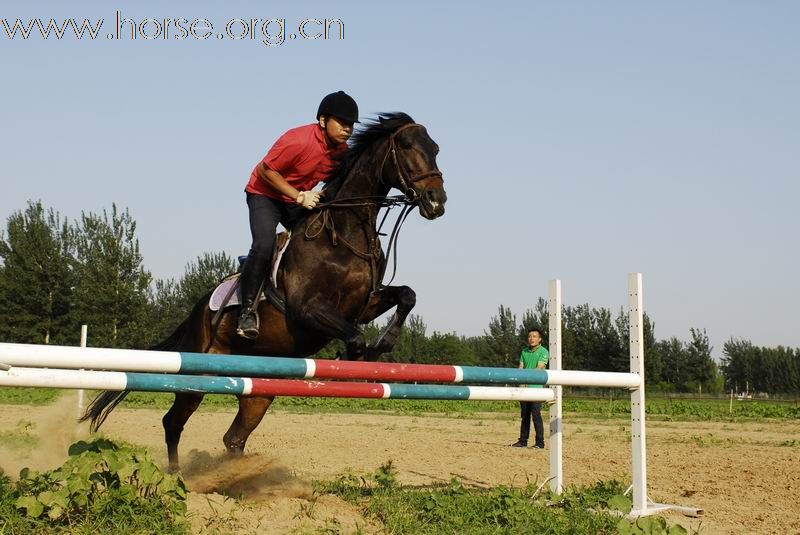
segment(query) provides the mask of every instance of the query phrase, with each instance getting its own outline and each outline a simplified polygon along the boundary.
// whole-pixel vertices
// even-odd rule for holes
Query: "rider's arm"
[[[257,167],[256,171],[257,177],[271,189],[293,199],[297,203],[297,198],[300,192],[288,183],[284,177],[278,172],[268,167],[266,163],[262,161]]]

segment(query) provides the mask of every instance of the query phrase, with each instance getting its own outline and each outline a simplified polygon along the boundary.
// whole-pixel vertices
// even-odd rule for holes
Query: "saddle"
[[[285,298],[277,287],[278,271],[282,257],[291,239],[291,230],[277,234],[267,278],[262,284],[262,290],[257,297],[257,304],[264,300],[268,300],[283,313],[285,313]],[[239,281],[242,266],[247,256],[239,256],[239,271],[224,278],[214,290],[209,300],[209,309],[214,312],[241,305],[241,295]]]

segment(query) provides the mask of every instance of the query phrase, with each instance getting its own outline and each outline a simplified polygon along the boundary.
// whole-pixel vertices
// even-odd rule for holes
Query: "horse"
[[[374,360],[392,350],[406,318],[416,304],[416,293],[407,286],[382,285],[388,255],[381,247],[377,219],[381,207],[403,202],[404,207],[389,241],[389,249],[405,217],[415,206],[423,218],[433,220],[444,214],[447,197],[436,159],[439,149],[423,126],[404,113],[377,114],[377,119],[367,122],[352,136],[346,159],[339,163],[323,191],[324,203],[292,227],[292,235],[274,280],[285,301],[285,312],[271,300],[260,301],[258,308],[261,329],[257,340],[249,341],[236,335],[237,308],[228,309],[216,317],[209,307],[210,292],[198,301],[189,315],[167,339],[149,349],[154,350],[230,354],[306,357],[317,352],[335,338],[345,342],[345,359]],[[261,421],[275,397],[239,397],[238,412],[223,438],[227,453],[242,455],[248,438]],[[203,393],[176,393],[174,403],[162,419],[171,472],[180,469],[178,446],[184,426],[204,398]],[[80,420],[91,420],[91,428],[95,432],[128,392],[106,392],[99,393]],[[375,341],[368,346],[358,325],[368,323],[393,308],[394,313]],[[392,188],[398,189],[403,196],[387,197]]]

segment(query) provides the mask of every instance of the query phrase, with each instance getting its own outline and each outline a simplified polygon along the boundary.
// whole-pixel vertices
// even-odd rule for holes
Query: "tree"
[[[663,340],[659,342],[659,349],[664,361],[664,371],[663,375],[666,382],[672,384],[674,389],[679,392],[686,391],[686,386],[689,379],[689,372],[687,364],[687,354],[682,341],[675,337],[672,337],[668,340]]]
[[[586,370],[599,369],[593,367],[595,360],[595,333],[594,316],[588,304],[571,307],[565,307],[562,316],[562,351],[563,361],[562,365],[563,369]]]
[[[737,392],[744,392],[753,382],[753,376],[752,372],[753,356],[755,349],[751,342],[746,340],[732,338],[723,344],[723,356],[721,360],[721,366],[725,379],[725,386],[726,390],[733,390]]]
[[[427,362],[433,364],[456,365],[471,365],[475,364],[475,356],[465,342],[454,333],[440,333],[435,331],[432,336],[428,339],[426,345],[427,347],[426,354],[428,358]]]
[[[146,345],[150,346],[164,339],[171,334],[186,317],[184,308],[178,293],[178,285],[174,279],[158,279],[148,291],[148,313]]]
[[[75,241],[74,230],[66,220],[62,221],[59,214],[51,209],[45,211],[41,202],[29,202],[25,212],[14,212],[7,220],[7,234],[0,234],[0,303],[6,319],[0,323],[0,339],[23,343],[48,343],[75,344],[79,338],[79,332],[72,316],[73,286],[75,279],[73,256]]]
[[[196,262],[191,262],[186,265],[185,272],[178,285],[177,291],[179,302],[187,316],[197,302],[209,292],[225,277],[236,271],[236,261],[225,253],[210,253],[206,252],[202,257],[198,257]]]
[[[595,342],[592,353],[593,370],[604,371],[626,372],[630,370],[630,361],[628,347],[623,347],[622,340],[617,328],[617,323],[613,322],[610,310],[603,308],[592,310],[593,322],[596,327]]]
[[[92,213],[82,213],[77,235],[78,280],[75,290],[76,306],[82,322],[90,325],[92,345],[111,347],[144,347],[147,337],[147,316],[148,294],[151,275],[142,265],[143,261],[135,234],[136,224],[127,210],[119,212],[116,205],[112,205],[111,217],[104,209],[102,217]]]
[[[714,384],[717,374],[717,368],[711,355],[712,346],[711,348],[705,328],[701,331],[691,327],[690,332],[692,339],[686,346],[686,360],[688,368],[688,373],[689,381],[697,385],[698,392],[702,392],[704,385],[707,391]]]
[[[484,332],[481,359],[482,364],[492,366],[515,366],[519,361],[519,354],[524,345],[520,340],[517,330],[516,318],[512,313],[510,309],[501,304],[498,310],[498,315],[491,318],[488,332]]]
[[[413,362],[411,363],[425,362],[426,357],[425,353],[427,340],[426,335],[427,326],[420,315],[411,314],[407,318],[399,336],[392,354],[392,360],[399,362]]]
[[[655,325],[646,313],[643,316],[644,348],[645,355],[644,359],[645,371],[645,380],[646,384],[656,384],[663,381],[664,362],[660,347],[655,336]],[[629,337],[625,337],[625,343],[629,345]]]
[[[152,343],[169,335],[185,318],[189,316],[195,305],[207,294],[215,288],[222,279],[236,271],[236,262],[224,252],[218,253],[210,253],[206,252],[195,260],[186,264],[184,274],[178,282],[173,279],[160,279],[155,282],[155,289],[150,291],[149,303],[150,313],[148,342]]]

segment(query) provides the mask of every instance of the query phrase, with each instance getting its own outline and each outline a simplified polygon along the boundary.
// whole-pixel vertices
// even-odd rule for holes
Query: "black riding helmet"
[[[321,115],[331,115],[348,122],[354,123],[358,122],[358,107],[354,99],[343,91],[339,91],[327,95],[322,99],[317,112],[317,121]]]

